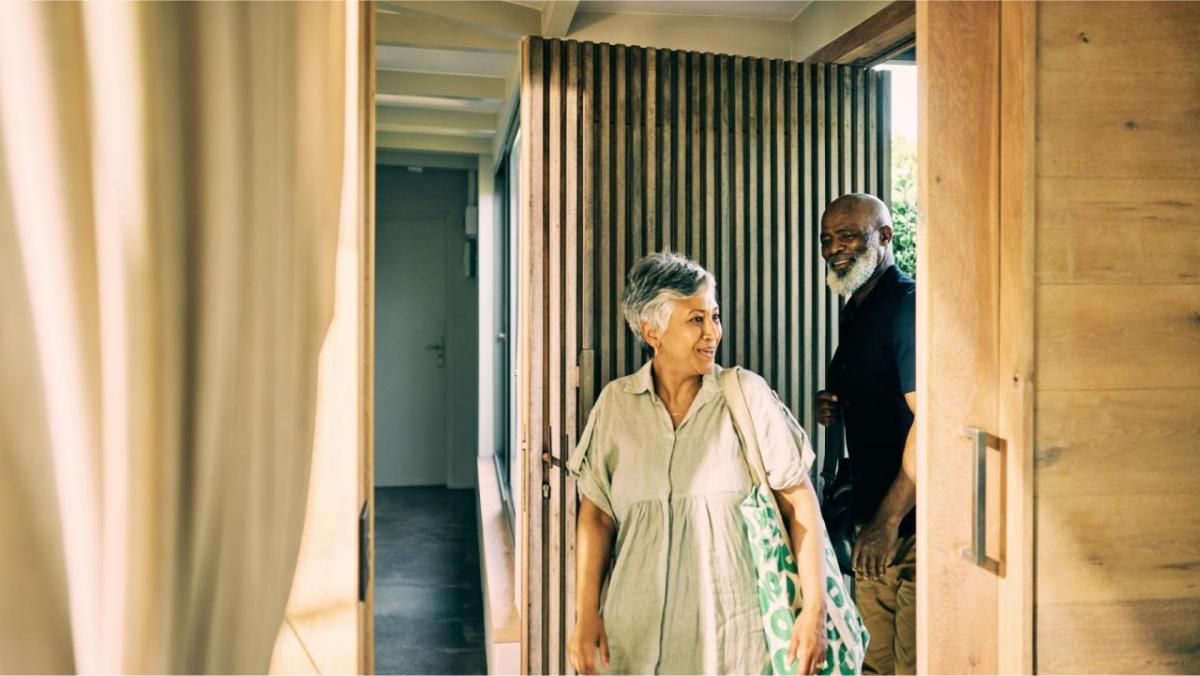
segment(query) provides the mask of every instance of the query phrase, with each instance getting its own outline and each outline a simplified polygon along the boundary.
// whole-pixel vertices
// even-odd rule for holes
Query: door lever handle
[[[439,342],[425,346],[425,350],[430,350],[435,352],[437,364],[438,367],[442,367],[445,362],[445,339],[444,336],[439,338]]]

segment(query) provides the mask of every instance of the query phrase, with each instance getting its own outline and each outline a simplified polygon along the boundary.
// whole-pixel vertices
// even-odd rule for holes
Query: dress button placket
[[[678,438],[678,429],[673,426],[669,413],[662,401],[655,398],[665,420],[667,433],[664,438],[670,442],[666,465],[666,482],[667,492],[665,504],[666,535],[665,542],[665,559],[663,567],[662,602],[660,609],[660,621],[658,655],[655,662],[655,673],[658,674],[663,652],[662,639],[665,633],[665,619],[667,599],[669,591],[670,571],[673,519],[673,487],[671,473],[675,450]]]

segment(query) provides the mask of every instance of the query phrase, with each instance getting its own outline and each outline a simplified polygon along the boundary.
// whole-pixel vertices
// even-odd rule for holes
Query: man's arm
[[[915,505],[916,495],[916,426],[917,400],[915,391],[904,395],[907,404],[914,416],[914,424],[910,426],[903,450],[901,467],[873,518],[859,533],[853,555],[853,564],[856,574],[867,579],[880,578],[896,552],[899,524]]]

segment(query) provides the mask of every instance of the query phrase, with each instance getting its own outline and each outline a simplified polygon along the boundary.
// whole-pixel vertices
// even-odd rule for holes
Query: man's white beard
[[[839,295],[848,298],[870,279],[878,266],[880,259],[878,248],[874,246],[868,246],[865,252],[859,256],[845,273],[839,274],[831,267],[827,266],[827,283],[832,290]]]

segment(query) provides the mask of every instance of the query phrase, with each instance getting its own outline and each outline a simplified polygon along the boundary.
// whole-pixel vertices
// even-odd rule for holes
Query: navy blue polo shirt
[[[904,445],[914,417],[904,397],[904,393],[915,392],[915,282],[893,265],[884,271],[875,286],[860,304],[852,300],[845,305],[840,321],[839,344],[830,366],[827,388],[838,396],[841,406],[850,458],[853,511],[856,523],[863,525],[873,517],[901,468]],[[900,536],[915,535],[915,508],[900,522]]]

